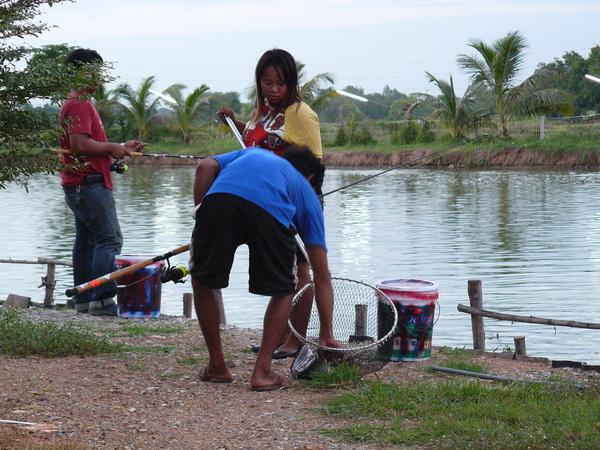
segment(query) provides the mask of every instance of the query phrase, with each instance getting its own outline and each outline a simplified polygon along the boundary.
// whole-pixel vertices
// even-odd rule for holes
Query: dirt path
[[[32,320],[80,321],[102,333],[113,335],[112,340],[135,346],[136,351],[120,354],[57,358],[10,358],[0,355],[0,419],[46,424],[53,432],[28,431],[24,425],[0,424],[0,448],[23,448],[25,442],[51,443],[66,440],[74,448],[145,449],[335,449],[339,448],[376,449],[375,445],[346,445],[321,434],[316,430],[341,427],[347,421],[321,415],[317,409],[326,399],[339,394],[334,390],[315,390],[302,385],[287,390],[268,392],[251,392],[248,381],[256,356],[249,351],[250,345],[259,343],[261,331],[228,327],[223,330],[224,348],[236,381],[230,384],[201,383],[196,376],[208,357],[196,322],[176,317],[165,317],[155,320],[95,318],[66,311],[43,310],[28,313]],[[377,375],[384,380],[405,383],[414,380],[433,383],[448,376],[440,373],[429,374],[423,369],[434,364],[443,364],[444,355],[437,351],[430,360],[406,363],[390,363]],[[514,377],[541,378],[557,371],[546,364],[534,364],[480,356],[491,374]],[[126,329],[132,325],[157,328],[156,332],[130,337]],[[291,360],[274,361],[276,371],[288,376]],[[3,447],[11,435],[18,444],[13,447]],[[164,333],[164,327],[178,327],[182,332]]]

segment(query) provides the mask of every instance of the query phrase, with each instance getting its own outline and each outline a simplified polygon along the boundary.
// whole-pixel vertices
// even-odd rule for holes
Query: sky
[[[468,43],[474,39],[490,44],[512,31],[519,31],[528,44],[522,72],[524,78],[532,73],[540,62],[551,62],[572,50],[587,58],[591,48],[599,44],[600,0],[504,0],[500,1],[474,0],[418,0],[413,1],[393,0],[209,0],[79,0],[44,8],[39,20],[55,27],[38,37],[26,40],[33,46],[64,43],[97,50],[105,60],[113,63],[112,75],[118,78],[109,88],[124,82],[136,88],[144,78],[155,76],[154,88],[160,91],[175,83],[186,85],[189,92],[204,83],[214,92],[238,91],[245,102],[247,89],[252,85],[254,69],[259,58],[267,49],[284,48],[305,65],[306,76],[311,77],[326,71],[334,75],[336,89],[352,86],[362,88],[365,94],[381,93],[386,85],[406,94],[421,92],[436,94],[436,88],[427,80],[426,71],[443,80],[453,77],[458,96],[464,93],[469,77],[457,67],[456,61],[459,54],[474,54]]]

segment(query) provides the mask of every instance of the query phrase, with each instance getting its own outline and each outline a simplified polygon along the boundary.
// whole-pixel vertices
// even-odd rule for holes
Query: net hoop
[[[345,299],[336,299],[336,287],[341,283],[350,286],[356,286],[365,291],[372,293],[371,303],[377,302],[388,307],[387,309],[392,312],[393,318],[389,327],[381,337],[375,340],[369,341],[343,342],[336,338],[342,344],[342,348],[337,348],[325,346],[318,343],[319,336],[305,336],[295,328],[292,322],[292,318],[288,319],[288,324],[292,332],[301,343],[322,351],[338,353],[346,353],[356,352],[371,348],[380,346],[391,338],[397,326],[398,320],[398,313],[395,305],[392,301],[386,294],[376,287],[360,281],[338,277],[331,277],[334,290],[334,336],[335,334],[335,326],[336,304]],[[294,295],[292,306],[292,314],[307,290],[314,288],[314,281],[310,281]]]

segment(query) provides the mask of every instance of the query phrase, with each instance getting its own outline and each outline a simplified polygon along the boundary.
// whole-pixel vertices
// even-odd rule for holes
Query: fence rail
[[[54,293],[56,282],[56,265],[62,265],[72,267],[72,262],[58,259],[40,257],[36,260],[18,260],[9,258],[7,259],[0,259],[0,263],[25,264],[43,264],[47,265],[47,272],[45,277],[42,277],[42,282],[41,286],[45,287],[44,307],[51,307],[54,303]]]
[[[461,304],[457,306],[458,311],[470,314],[471,316],[473,339],[473,348],[476,350],[485,350],[485,339],[483,319],[485,317],[501,320],[517,322],[541,324],[555,326],[562,326],[578,328],[595,329],[600,329],[600,323],[593,323],[545,318],[530,316],[522,316],[491,311],[483,309],[482,284],[480,280],[468,280],[468,293],[470,302],[470,306],[466,306]]]

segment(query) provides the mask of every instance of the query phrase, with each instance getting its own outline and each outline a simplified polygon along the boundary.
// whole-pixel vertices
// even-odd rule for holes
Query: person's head
[[[104,61],[98,52],[94,50],[80,48],[74,50],[67,55],[64,62],[67,67],[78,69],[84,68],[87,66],[91,67],[89,74],[93,79],[99,74],[100,68]],[[91,90],[95,91],[98,87],[97,84],[91,87]]]
[[[68,65],[72,65],[77,67],[81,67],[86,65],[95,63],[98,64],[102,64],[103,60],[97,51],[89,49],[78,48],[74,50],[67,55],[64,62]]]
[[[316,157],[309,147],[305,146],[292,145],[283,152],[281,156],[293,165],[309,182],[317,194],[320,195],[324,178],[325,168],[320,159]]]
[[[255,79],[257,94],[257,112],[260,114],[265,104],[265,99],[269,100],[269,104],[277,111],[281,111],[291,105],[300,101],[300,97],[298,83],[298,76],[296,63],[292,55],[287,51],[280,49],[273,49],[265,52],[258,62],[255,71]]]

